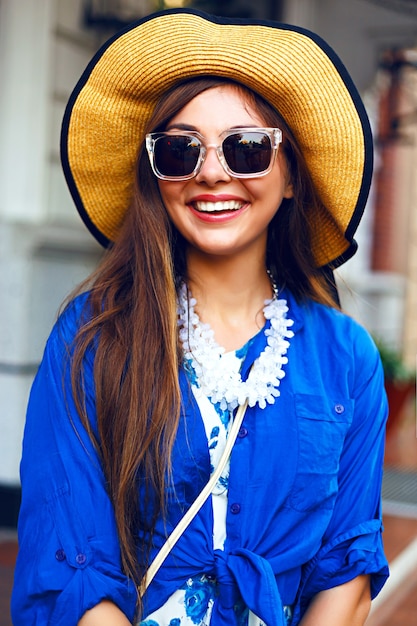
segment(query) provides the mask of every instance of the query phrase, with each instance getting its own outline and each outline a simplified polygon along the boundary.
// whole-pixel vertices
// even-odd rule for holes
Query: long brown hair
[[[185,242],[168,219],[143,146],[139,150],[133,198],[119,235],[88,282],[89,321],[80,328],[76,337],[72,363],[72,387],[78,410],[100,454],[111,500],[114,506],[124,572],[138,585],[145,573],[156,519],[164,510],[165,487],[170,477],[170,459],[180,414],[180,396],[178,373],[180,359],[176,315],[176,291],[179,283],[186,277]],[[291,131],[275,110],[258,95],[237,84],[248,104],[258,111],[268,126],[280,126],[284,137],[283,148],[295,196],[284,201],[270,225],[267,249],[267,262],[279,285],[288,287],[299,300],[310,298],[329,305],[335,305],[322,274],[314,265],[305,215],[320,204],[304,160]],[[170,119],[194,97],[203,91],[225,83],[223,79],[206,77],[189,81],[174,88],[162,98],[149,123],[147,131],[163,130]],[[87,415],[83,385],[83,361],[87,348],[95,345],[94,377],[99,437],[94,438]],[[145,539],[138,545],[138,528]],[[138,550],[145,557],[138,562]],[[142,495],[139,499],[139,477]]]

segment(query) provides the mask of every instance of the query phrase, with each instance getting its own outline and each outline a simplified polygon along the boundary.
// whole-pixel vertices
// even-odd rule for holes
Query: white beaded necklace
[[[268,345],[255,361],[246,381],[242,381],[239,368],[230,368],[230,361],[221,358],[225,350],[216,343],[213,331],[208,324],[202,324],[194,308],[197,302],[189,293],[185,282],[180,288],[178,296],[179,336],[182,343],[185,361],[191,363],[201,389],[213,403],[220,403],[222,410],[232,410],[247,400],[250,407],[258,403],[260,408],[265,408],[267,403],[273,404],[280,393],[278,389],[281,380],[286,374],[281,367],[289,361],[286,355],[289,345],[289,340],[295,334],[289,329],[294,322],[286,317],[288,309],[286,300],[275,297],[265,301],[263,312],[265,319],[270,319],[271,327],[265,330]]]

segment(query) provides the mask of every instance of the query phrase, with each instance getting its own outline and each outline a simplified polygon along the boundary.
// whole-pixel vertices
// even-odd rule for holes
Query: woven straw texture
[[[67,110],[67,134],[65,138],[70,182],[77,190],[86,221],[91,223],[110,241],[115,239],[129,203],[138,147],[144,138],[144,127],[159,97],[173,84],[188,77],[204,74],[218,75],[240,81],[259,93],[281,113],[293,130],[302,149],[317,189],[327,210],[311,216],[309,225],[312,231],[313,250],[317,264],[321,267],[344,254],[351,245],[344,235],[356,211],[364,209],[357,206],[362,187],[366,155],[363,125],[355,103],[338,69],[321,46],[303,32],[264,24],[218,24],[191,12],[162,13],[127,30],[100,53],[75,90],[76,96]]]

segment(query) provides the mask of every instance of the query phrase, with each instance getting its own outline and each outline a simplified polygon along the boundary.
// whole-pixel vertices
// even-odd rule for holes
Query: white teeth
[[[194,203],[195,208],[199,211],[206,212],[216,212],[225,211],[236,210],[240,209],[243,205],[242,201],[232,200],[227,201],[210,202],[206,201],[198,201]]]

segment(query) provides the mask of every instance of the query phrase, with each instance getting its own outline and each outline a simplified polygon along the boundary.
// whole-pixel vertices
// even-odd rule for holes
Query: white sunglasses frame
[[[153,172],[158,179],[168,181],[182,181],[189,180],[198,175],[204,163],[209,148],[215,148],[219,160],[223,168],[228,175],[234,178],[239,178],[243,179],[263,177],[270,172],[274,164],[280,143],[282,142],[282,132],[279,128],[265,127],[238,127],[221,132],[219,136],[221,140],[221,144],[206,144],[204,136],[197,131],[189,131],[175,130],[162,132],[148,133],[145,139],[145,143],[151,167]],[[232,135],[244,133],[264,133],[269,137],[271,144],[271,156],[269,165],[264,171],[247,174],[235,173],[228,165],[223,153],[223,141]],[[198,140],[200,148],[199,156],[194,170],[189,174],[181,176],[168,176],[163,174],[157,169],[155,161],[155,145],[158,139],[167,136],[177,136],[190,137]]]

